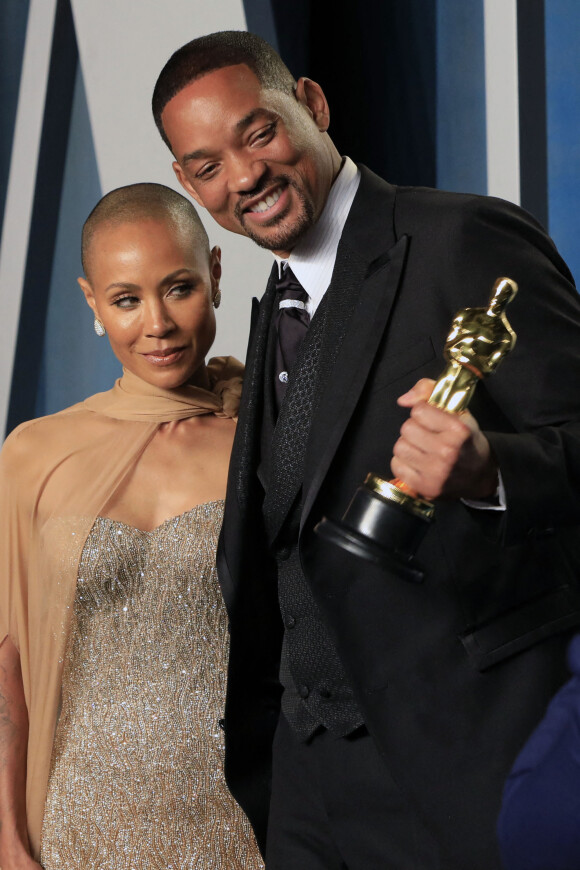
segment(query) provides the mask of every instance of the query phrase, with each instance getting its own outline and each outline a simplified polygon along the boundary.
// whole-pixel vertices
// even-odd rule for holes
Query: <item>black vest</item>
[[[274,421],[273,384],[274,369],[273,354],[274,335],[272,327],[266,363],[264,424],[262,434],[262,460],[259,473],[266,491],[263,510],[266,529],[271,529],[290,494],[294,501],[272,546],[278,567],[278,590],[281,613],[285,628],[279,677],[283,686],[282,710],[297,736],[304,741],[321,725],[342,737],[356,729],[363,721],[338,655],[322,619],[301,566],[298,549],[298,532],[301,509],[301,488],[305,453],[313,410],[332,362],[328,359],[321,366],[321,355],[327,323],[327,294],[318,308],[300,349],[278,420]]]

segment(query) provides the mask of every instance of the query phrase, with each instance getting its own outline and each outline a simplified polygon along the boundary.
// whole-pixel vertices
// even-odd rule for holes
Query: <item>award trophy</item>
[[[393,570],[406,579],[421,583],[424,572],[415,559],[414,554],[433,518],[435,504],[423,498],[399,479],[388,481],[371,472],[356,492],[342,519],[338,521],[324,517],[315,528],[317,534],[354,554]],[[435,385],[427,403],[452,413],[459,413],[467,408],[478,381],[493,372],[514,346],[517,337],[507,321],[504,309],[517,293],[517,283],[508,278],[499,278],[495,282],[487,308],[465,308],[456,314],[444,347],[444,355],[448,363]]]

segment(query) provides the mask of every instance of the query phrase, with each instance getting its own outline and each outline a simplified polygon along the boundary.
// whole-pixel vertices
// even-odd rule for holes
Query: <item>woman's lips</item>
[[[172,365],[180,359],[184,352],[184,348],[180,347],[169,350],[165,350],[161,351],[157,350],[141,354],[147,361],[156,366],[165,366]]]

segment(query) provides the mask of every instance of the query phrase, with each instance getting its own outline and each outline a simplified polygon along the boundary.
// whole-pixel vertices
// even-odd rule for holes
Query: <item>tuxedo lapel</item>
[[[231,461],[231,468],[235,477],[236,490],[239,503],[242,508],[247,506],[250,496],[254,489],[254,479],[259,459],[261,426],[264,403],[264,371],[267,345],[274,298],[276,293],[275,282],[278,267],[274,266],[269,279],[266,291],[261,301],[253,300],[252,322],[254,326],[249,345],[244,380],[242,399]]]
[[[323,315],[322,330],[317,339],[321,342],[316,369],[310,376],[316,378],[307,421],[297,396],[297,380],[289,388],[274,431],[270,465],[262,469],[267,487],[264,509],[269,543],[274,541],[303,485],[303,522],[310,509],[358,401],[386,327],[399,284],[409,240],[405,237],[395,244],[394,217],[395,189],[383,182],[363,167],[360,189],[355,199],[338,250],[332,281],[316,316]],[[270,388],[264,377],[274,293],[274,270],[265,299],[270,294],[268,301],[260,306],[252,357],[247,373],[252,382],[248,387],[248,419],[240,439],[248,456],[252,443],[260,442],[265,410],[264,391]],[[293,445],[292,434],[299,422],[308,422],[307,444],[292,474],[284,463]],[[298,377],[309,375],[299,371],[307,353],[315,322],[315,317],[296,362]],[[239,477],[239,492],[242,496],[248,480],[242,467]]]
[[[343,264],[348,264],[348,272],[338,286],[335,300],[333,293],[329,300],[338,311],[347,301],[347,294],[356,294],[356,306],[351,316],[332,369],[326,379],[325,388],[320,395],[312,422],[304,472],[304,490],[302,516],[302,526],[306,519],[358,402],[386,328],[401,279],[409,241],[406,235],[396,242],[391,228],[385,232],[382,251],[377,256],[377,246],[370,245],[374,259],[363,261],[365,268],[361,268],[360,233],[361,221],[357,221],[356,232],[348,234],[348,223],[344,233],[347,237],[338,250]],[[360,281],[355,285],[355,274],[358,270]],[[352,238],[358,250],[350,249]]]
[[[259,479],[265,491],[267,491],[271,476],[272,445],[276,424],[276,414],[275,393],[273,381],[275,370],[275,359],[277,335],[275,325],[275,310],[277,299],[277,294],[272,305],[269,330],[266,342],[266,348],[263,367],[264,371],[263,394],[264,400],[260,435],[261,447],[260,461],[257,471]]]

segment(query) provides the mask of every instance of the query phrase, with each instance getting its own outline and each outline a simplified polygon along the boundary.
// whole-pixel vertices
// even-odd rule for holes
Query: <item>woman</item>
[[[551,702],[544,718],[531,736],[518,757],[506,785],[498,828],[500,847],[505,867],[509,870],[579,870],[580,866],[580,635],[576,635],[570,644],[568,658],[572,678],[560,689]]]
[[[8,438],[1,456],[0,606],[0,865],[5,870],[43,866],[49,870],[77,868],[219,868],[252,870],[262,866],[247,822],[227,791],[222,774],[222,735],[219,724],[224,697],[227,623],[213,566],[241,381],[241,366],[230,358],[203,362],[216,334],[214,309],[219,303],[220,251],[213,249],[190,202],[161,185],[141,184],[115,190],[99,202],[83,227],[83,278],[78,280],[94,315],[97,334],[107,334],[124,373],[113,389],[49,417],[23,424]]]

